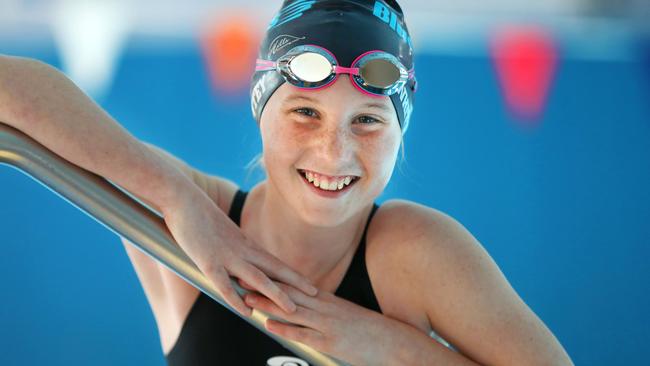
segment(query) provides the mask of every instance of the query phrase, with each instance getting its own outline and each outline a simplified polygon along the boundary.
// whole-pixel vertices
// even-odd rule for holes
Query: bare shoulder
[[[384,261],[405,261],[409,263],[415,260],[417,265],[427,269],[428,274],[442,276],[449,267],[478,256],[486,260],[487,253],[482,246],[464,226],[450,215],[440,210],[411,201],[399,199],[392,199],[383,203],[377,212],[369,229],[368,238],[372,242],[376,250],[390,255],[381,255]],[[450,262],[453,256],[456,261]]]
[[[387,200],[379,207],[369,226],[367,236],[366,263],[373,287],[382,311],[386,315],[412,325],[428,335],[432,328],[426,312],[426,307],[422,300],[421,288],[417,286],[405,286],[406,283],[411,283],[416,277],[417,268],[411,264],[416,260],[424,260],[426,256],[431,255],[430,250],[423,247],[437,245],[439,240],[423,240],[424,236],[431,236],[432,225],[445,225],[445,214],[437,210],[406,200]]]
[[[381,205],[374,218],[372,223],[374,227],[373,234],[382,239],[398,240],[412,246],[408,249],[418,249],[412,247],[420,242],[416,239],[427,233],[431,234],[434,232],[441,233],[441,231],[459,225],[453,218],[441,211],[412,201],[400,199],[392,199],[386,201]],[[404,245],[399,246],[394,246],[394,249],[405,249]]]
[[[424,321],[438,334],[455,346],[460,352],[481,364],[571,365],[571,360],[553,334],[525,303],[511,286],[493,259],[475,237],[458,221],[442,211],[406,200],[391,200],[384,203],[372,223],[368,233],[368,270],[381,279],[378,284],[389,298],[391,290],[404,298],[384,300],[388,303],[401,302],[402,310],[411,314],[399,314],[403,318],[412,318]]]

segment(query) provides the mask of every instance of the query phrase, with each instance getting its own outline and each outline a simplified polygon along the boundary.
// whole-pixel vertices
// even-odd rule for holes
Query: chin
[[[346,221],[349,215],[349,212],[343,208],[339,209],[310,207],[310,204],[306,202],[302,202],[301,205],[302,208],[299,213],[302,220],[308,225],[325,228],[329,228],[338,227]]]

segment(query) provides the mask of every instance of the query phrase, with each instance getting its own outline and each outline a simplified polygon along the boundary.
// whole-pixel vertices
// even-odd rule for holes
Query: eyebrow
[[[309,101],[317,104],[319,103],[318,99],[309,97],[304,95],[297,94],[293,94],[285,98],[284,102],[286,103],[300,100]],[[362,107],[377,108],[383,111],[387,112],[391,112],[391,109],[387,106],[385,104],[369,102],[360,106]]]

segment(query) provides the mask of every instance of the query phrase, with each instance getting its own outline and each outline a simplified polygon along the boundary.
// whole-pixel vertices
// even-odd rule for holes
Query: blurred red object
[[[214,89],[224,91],[228,94],[239,92],[248,88],[251,76],[254,70],[260,36],[260,32],[254,19],[237,10],[227,11],[222,10],[216,18],[209,23],[202,33],[200,39],[201,49],[207,66],[211,84]]]
[[[557,57],[557,51],[555,43],[549,32],[541,28],[530,26],[519,26],[502,29],[495,33],[491,43],[491,52],[504,97],[509,110],[518,121],[529,124],[533,124],[539,120],[545,106],[547,97],[555,72]]]

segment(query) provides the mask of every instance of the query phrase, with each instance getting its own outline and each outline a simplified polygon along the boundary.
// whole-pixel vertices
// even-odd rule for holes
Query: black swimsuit
[[[280,356],[295,358],[294,362],[284,364],[309,365],[306,361],[302,360],[292,352],[200,291],[198,296],[187,316],[176,343],[166,357],[169,366],[231,365],[270,366],[281,365]],[[366,308],[379,312],[381,311],[371,286],[365,262],[365,247],[366,233],[371,219],[379,206],[374,203],[372,210],[367,220],[362,237],[349,267],[335,294]],[[231,206],[229,217],[240,226],[241,211],[248,192],[238,190]]]

